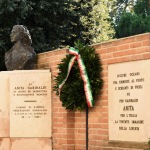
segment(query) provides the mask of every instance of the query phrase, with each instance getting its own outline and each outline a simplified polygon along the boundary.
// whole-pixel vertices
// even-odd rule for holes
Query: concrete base
[[[0,150],[50,150],[52,149],[51,140],[52,139],[46,138],[42,139],[38,138],[1,138],[0,141]]]

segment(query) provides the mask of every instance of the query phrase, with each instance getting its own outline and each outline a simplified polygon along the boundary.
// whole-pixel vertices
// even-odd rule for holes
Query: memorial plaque
[[[49,71],[46,70],[42,71],[38,70],[36,71],[12,71],[14,72],[10,74],[10,137],[51,137],[51,75]]]
[[[130,62],[125,63],[115,64],[109,65],[108,70],[108,89],[109,111],[109,140],[125,141],[146,142],[149,140],[150,136],[150,117],[149,113],[150,107],[150,68],[150,60],[144,60],[140,61]]]

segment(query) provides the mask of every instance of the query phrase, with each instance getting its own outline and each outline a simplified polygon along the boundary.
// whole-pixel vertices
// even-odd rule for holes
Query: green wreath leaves
[[[67,109],[76,111],[77,110],[81,110],[85,108],[87,104],[86,103],[86,99],[84,91],[84,84],[80,74],[79,68],[77,62],[75,62],[72,68],[68,78],[62,89],[60,96],[60,100],[62,101],[62,106],[66,108]],[[101,73],[102,69],[100,59],[98,54],[96,53],[94,48],[87,45],[84,46],[81,42],[78,41],[75,45],[74,47],[79,50],[79,52],[83,60],[86,67],[87,72],[91,86],[91,87],[93,98],[99,93],[99,91],[102,87],[103,82],[101,78]],[[68,66],[70,59],[74,56],[70,55],[66,55],[66,57],[62,59],[60,64],[58,64],[58,68],[59,70],[58,74],[55,78],[55,82],[54,91],[56,91],[56,94],[59,94],[59,89],[58,87],[62,82],[65,78],[67,74]]]

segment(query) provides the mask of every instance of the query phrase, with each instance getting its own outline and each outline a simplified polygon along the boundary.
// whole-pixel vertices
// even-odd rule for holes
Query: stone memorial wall
[[[94,108],[89,108],[89,135],[88,150],[143,150],[147,145],[149,135],[149,125],[150,127],[149,118],[149,114],[148,110],[150,110],[149,101],[149,73],[150,45],[150,33],[143,34],[134,36],[116,40],[104,43],[92,45],[101,58],[103,70],[102,74],[104,82],[103,90],[101,95],[99,94],[95,99],[95,104]],[[74,112],[68,111],[63,108],[60,100],[58,96],[53,91],[52,93],[52,146],[54,150],[82,150],[86,149],[86,141],[85,134],[86,130],[85,115],[86,117],[85,111],[79,112]],[[56,50],[39,54],[38,59],[37,67],[40,69],[45,68],[45,69],[50,68],[52,73],[52,78],[57,75],[58,71],[57,64],[59,64],[62,58],[64,58],[68,51],[67,49],[58,49]],[[54,85],[54,82],[51,83]]]
[[[150,78],[149,68],[150,64],[150,33],[143,34],[134,36],[99,44],[92,45],[101,58],[103,70],[102,75],[104,83],[102,92],[95,99],[95,103],[94,107],[89,109],[89,123],[88,130],[89,134],[88,149],[91,150],[143,150],[148,146],[147,142],[150,137],[150,117],[149,112],[150,108],[149,97],[150,90],[149,86]],[[39,82],[32,81],[28,78],[24,83],[25,73],[21,78],[16,74],[10,78],[11,87],[8,87],[9,83],[8,81],[9,75],[3,75],[6,73],[0,73],[0,89],[2,94],[0,94],[0,150],[69,150],[86,150],[86,115],[85,111],[77,112],[67,111],[62,105],[58,95],[51,89],[52,94],[51,97],[51,105],[47,99],[49,92],[47,92],[49,88],[47,83],[41,83],[46,80],[44,76]],[[39,54],[38,53],[37,69],[50,69],[51,71],[52,78],[50,87],[54,85],[54,78],[58,72],[57,66],[67,53],[68,55],[68,49],[59,49]],[[20,126],[26,128],[27,132],[25,133]],[[39,133],[35,131],[35,125],[39,129]],[[48,119],[51,114],[48,113],[52,112],[52,119]],[[9,98],[12,98],[13,102],[9,102]],[[10,111],[10,117],[15,119],[8,119]],[[13,81],[18,78],[18,83]],[[41,123],[44,127],[40,128]],[[49,110],[50,105],[53,107]],[[34,94],[36,98],[32,98]],[[24,137],[20,137],[22,133]],[[44,92],[37,92],[41,90]],[[35,79],[37,74],[35,73]],[[17,130],[17,124],[19,125]],[[52,125],[52,130],[50,129]]]
[[[0,72],[0,83],[1,97],[0,101],[1,107],[0,106],[1,113],[0,117],[1,121],[0,132],[0,138],[2,139],[2,143],[0,147],[0,150],[34,150],[32,149],[41,150],[46,150],[51,149],[51,135],[52,137],[51,130],[52,126],[51,125],[51,74],[49,70],[32,70],[30,71],[18,71]]]

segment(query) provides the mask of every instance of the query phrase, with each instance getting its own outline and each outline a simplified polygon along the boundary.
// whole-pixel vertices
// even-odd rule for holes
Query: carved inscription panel
[[[10,79],[10,137],[51,137],[51,76],[50,72],[45,70],[46,71],[16,71],[12,73],[11,72]]]
[[[125,141],[146,142],[147,142],[150,137],[150,116],[149,112],[150,108],[150,68],[150,60],[142,60],[144,61],[126,62],[128,63],[115,64],[109,65],[108,70],[108,89],[109,111],[109,140]]]

